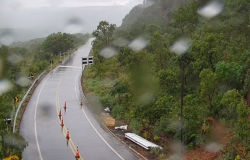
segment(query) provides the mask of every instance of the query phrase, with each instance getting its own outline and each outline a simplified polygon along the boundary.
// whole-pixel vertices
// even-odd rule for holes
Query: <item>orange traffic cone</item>
[[[78,147],[77,145],[77,149],[76,154],[75,156],[76,160],[79,158],[80,158]]]
[[[64,124],[63,117],[61,117],[61,125],[63,128]]]
[[[58,115],[61,120],[62,112],[61,114],[61,110],[60,108],[59,114],[60,115]]]
[[[67,128],[66,138],[69,139],[70,139],[69,130]]]

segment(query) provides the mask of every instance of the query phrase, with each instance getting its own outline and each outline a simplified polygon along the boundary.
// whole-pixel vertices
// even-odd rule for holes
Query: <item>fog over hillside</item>
[[[4,37],[6,41],[24,41],[40,37],[45,37],[54,32],[64,32],[73,33],[77,32],[84,33],[92,33],[93,29],[94,31],[101,20],[105,20],[111,23],[115,23],[117,26],[121,26],[122,20],[136,4],[140,4],[141,0],[136,1],[129,5],[103,6],[98,6],[76,7],[47,7],[31,8],[19,10],[15,11],[11,10],[0,11],[0,37]]]

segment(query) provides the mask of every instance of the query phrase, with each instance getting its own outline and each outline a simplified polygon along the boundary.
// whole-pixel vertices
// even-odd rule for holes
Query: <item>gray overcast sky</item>
[[[90,33],[97,28],[96,27],[101,20],[105,20],[111,23],[115,23],[119,27],[121,24],[123,19],[135,5],[141,4],[144,0],[0,0],[0,28],[12,28],[14,34],[15,31],[15,41],[20,40],[26,40],[31,38],[44,37],[51,33],[60,31],[63,32],[74,33],[79,32],[84,33],[88,32]],[[68,24],[73,20],[77,22],[77,24]],[[27,29],[25,30],[20,30],[21,29]],[[0,35],[1,37],[1,30]]]
[[[1,6],[0,4],[0,8],[5,10],[8,9],[24,9],[28,8],[47,7],[73,7],[92,6],[105,6],[124,5],[134,5],[140,3],[142,3],[142,0],[0,0]]]

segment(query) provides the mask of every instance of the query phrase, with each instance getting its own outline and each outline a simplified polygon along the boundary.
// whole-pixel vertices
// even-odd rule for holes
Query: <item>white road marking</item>
[[[59,113],[59,107],[60,109],[59,104],[59,96],[61,81],[62,77],[60,77],[60,79],[57,85],[56,96],[56,103],[55,107],[57,112],[58,115]],[[76,150],[77,148],[74,143],[71,137],[68,142],[68,144],[71,149],[74,155],[76,152]],[[66,138],[66,132],[67,132],[66,128],[67,128],[65,124],[64,123],[63,132],[63,133]],[[84,160],[81,154],[80,155],[80,159],[83,160]],[[58,116],[58,118],[60,124],[60,120]]]
[[[43,159],[40,148],[37,135],[36,119],[37,113],[36,115],[37,111],[37,110],[39,98],[43,89],[43,88],[47,81],[50,77],[51,76],[50,74],[44,82],[39,92],[36,103],[35,110],[34,119],[34,123],[35,135],[37,147],[39,154],[40,159],[43,160]]]
[[[80,66],[60,66],[58,67],[65,68],[73,68],[82,69],[82,67]]]
[[[83,109],[82,107],[82,111],[90,124],[95,131],[99,136],[107,145],[120,159],[125,160],[109,145],[108,143],[100,134],[96,129],[92,123],[91,122],[87,115]],[[75,94],[77,99],[80,105],[79,97],[77,95],[77,86],[76,88],[77,81],[76,83],[77,79],[77,75],[76,74],[75,81]]]

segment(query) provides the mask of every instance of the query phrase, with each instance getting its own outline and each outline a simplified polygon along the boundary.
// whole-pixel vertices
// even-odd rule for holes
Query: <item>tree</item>
[[[72,35],[64,33],[58,32],[59,33],[54,33],[48,36],[45,40],[42,45],[43,45],[43,49],[48,52],[53,53],[54,55],[58,55],[61,53],[59,52],[64,52],[70,49],[71,48],[73,48],[73,39]]]
[[[216,74],[217,74],[220,81],[226,84],[231,86],[229,87],[233,87],[239,89],[242,87],[242,78],[245,73],[243,71],[243,67],[237,63],[233,62],[229,63],[226,63],[225,61],[221,61],[217,63],[215,67],[216,67]]]
[[[238,91],[239,90],[234,89],[232,90],[230,90],[225,93],[224,94],[222,98],[220,104],[223,106],[220,109],[220,114],[221,116],[226,118],[230,120],[233,119],[231,120],[236,120],[237,118],[237,105],[241,103],[241,100],[242,98]]]
[[[237,123],[237,127],[236,132],[241,139],[246,143],[248,143],[250,136],[249,137],[250,133],[249,131],[250,127],[250,123],[249,123],[250,121],[248,117],[249,117],[250,111],[249,107],[246,105],[243,99],[241,99],[241,101],[237,106],[238,119]]]
[[[167,68],[166,64],[167,66],[167,59],[170,57],[166,57],[171,55],[167,55],[168,50],[166,48],[165,50],[163,36],[161,36],[159,32],[156,31],[153,36],[152,39],[151,45],[150,46],[152,50],[155,55],[155,59],[157,63],[158,68],[161,69],[165,69]]]
[[[168,69],[169,70],[160,70],[158,73],[159,82],[160,88],[161,88],[163,93],[167,93],[174,96],[178,95],[180,88],[180,80],[179,71],[176,71]]]
[[[210,70],[209,69],[205,69],[200,72],[200,82],[199,91],[200,99],[206,108],[209,112],[208,114],[211,114],[213,110],[215,97],[217,96],[218,92],[218,80],[217,75]],[[208,116],[210,115],[206,115]]]
[[[2,155],[3,157],[7,157],[13,155],[17,155],[17,157],[21,160],[22,158],[22,153],[27,146],[28,146],[28,142],[25,141],[23,137],[18,134],[13,134],[7,133],[9,134],[3,134],[3,133],[1,134],[3,146],[4,150],[3,149]]]
[[[190,49],[190,54],[193,56],[194,60],[192,63],[192,64],[194,67],[194,72],[198,73],[204,69],[207,68],[211,69],[214,73],[215,71],[215,65],[216,65],[218,61],[220,61],[223,55],[223,51],[225,43],[224,38],[222,34],[210,33],[205,33],[202,35],[201,35],[197,33],[194,37],[194,38],[193,44]]]
[[[181,33],[190,33],[194,31],[197,25],[198,21],[198,17],[197,12],[198,6],[197,2],[193,0],[192,2],[185,6],[181,7],[173,14],[173,18],[171,23],[171,27],[172,26],[181,30]]]
[[[92,35],[97,38],[97,39],[102,41],[106,46],[109,45],[112,39],[112,37],[114,33],[116,25],[114,24],[109,24],[109,22],[105,21],[101,21],[97,27],[97,30],[93,31]]]

